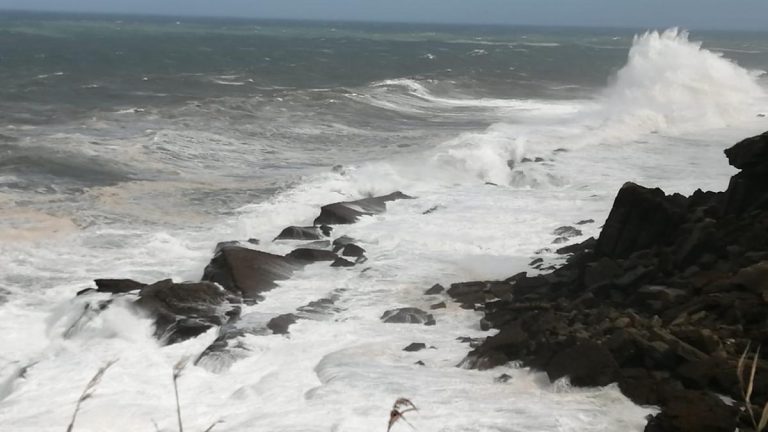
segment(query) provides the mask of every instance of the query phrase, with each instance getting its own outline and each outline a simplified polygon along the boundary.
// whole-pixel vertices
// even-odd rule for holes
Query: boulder
[[[582,231],[571,226],[562,226],[555,229],[552,234],[561,237],[569,238],[581,236],[583,235]]]
[[[193,283],[176,283],[168,279],[144,287],[139,293],[139,297],[134,304],[146,313],[155,318],[156,330],[155,334],[160,340],[169,344],[178,342],[197,336],[215,326],[220,326],[239,316],[240,309],[236,304],[240,302],[240,298],[212,283],[207,282]]]
[[[586,387],[605,386],[615,381],[618,376],[618,367],[611,353],[604,347],[592,341],[582,341],[574,346],[555,354],[545,369],[550,380],[553,381],[568,376],[573,385]]]
[[[333,241],[332,245],[333,247],[333,252],[337,253],[343,249],[346,245],[356,242],[356,240],[350,237],[346,236],[341,236]]]
[[[275,334],[279,334],[283,335],[289,333],[288,330],[291,325],[297,322],[299,317],[291,313],[287,314],[283,314],[273,318],[267,323],[267,327]]]
[[[738,408],[726,404],[719,398],[713,394],[699,391],[681,390],[668,395],[665,399],[662,412],[650,420],[644,431],[649,432],[733,432],[737,429]]]
[[[438,284],[436,284],[432,286],[432,287],[425,291],[425,295],[435,295],[440,294],[445,291],[445,289],[442,285]]]
[[[333,203],[322,207],[320,215],[314,220],[314,225],[328,224],[326,225],[349,224],[354,223],[362,216],[378,214],[386,211],[386,203],[389,202],[402,199],[409,199],[413,198],[400,192],[396,192],[383,196],[366,198],[354,201]]]
[[[366,251],[363,248],[352,243],[348,243],[350,244],[345,245],[342,251],[342,256],[347,257],[354,257],[359,258],[364,256]]]
[[[635,252],[653,247],[666,245],[672,239],[684,220],[684,212],[676,197],[666,196],[660,188],[650,189],[632,183],[627,183],[622,186],[615,200],[607,221],[597,241],[595,251],[598,255],[616,258],[625,258]]]
[[[381,320],[386,323],[411,324],[423,324],[428,326],[435,325],[436,323],[432,315],[420,309],[411,307],[387,310],[382,316]]]
[[[294,260],[307,262],[330,261],[334,261],[339,257],[331,251],[311,248],[298,248],[289,253],[286,257]]]
[[[410,352],[415,352],[420,351],[426,349],[426,344],[422,343],[412,343],[404,348],[403,347],[403,351]]]
[[[129,279],[96,279],[95,282],[98,292],[117,294],[140,290],[148,285]]]
[[[323,237],[319,228],[314,226],[310,227],[305,227],[291,226],[282,230],[280,234],[274,240],[319,240]]]
[[[333,262],[330,267],[354,267],[355,263],[345,259],[341,257],[337,257]]]
[[[255,303],[262,299],[262,294],[276,287],[277,281],[289,279],[294,271],[301,267],[301,262],[281,256],[238,246],[227,246],[220,249],[205,269],[202,280],[219,284],[227,290],[242,296],[245,302],[251,304]]]

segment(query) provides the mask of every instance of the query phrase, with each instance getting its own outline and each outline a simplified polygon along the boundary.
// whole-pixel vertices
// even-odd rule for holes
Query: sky
[[[662,27],[679,26],[691,29],[725,29],[768,30],[768,0],[0,0],[0,9],[10,9],[145,14],[245,17],[266,18],[408,22],[554,25],[617,27]]]

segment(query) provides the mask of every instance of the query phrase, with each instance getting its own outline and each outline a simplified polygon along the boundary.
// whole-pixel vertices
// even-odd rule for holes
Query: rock
[[[580,243],[567,246],[557,249],[556,253],[560,255],[580,253],[593,250],[595,247],[597,240],[591,236],[590,238]]]
[[[499,383],[506,383],[512,379],[512,376],[511,376],[507,374],[502,374],[494,379],[494,382]]]
[[[528,266],[533,267],[544,262],[543,258],[536,258],[530,262]]]
[[[425,363],[422,361],[420,360],[416,362],[413,364],[421,366],[425,366]]]
[[[768,291],[768,261],[764,261],[740,270],[731,280],[731,282],[760,295]]]
[[[334,203],[321,207],[321,214],[314,220],[314,225],[318,225],[325,224],[329,225],[344,224],[350,224],[356,222],[361,216],[378,214],[386,211],[386,203],[389,202],[402,199],[410,199],[412,198],[400,192],[395,192],[389,195],[367,198],[355,201]]]
[[[678,202],[672,197],[666,196],[661,189],[650,189],[631,183],[626,183],[620,190],[615,200],[607,221],[597,241],[595,251],[598,255],[616,258],[625,258],[635,252],[657,246],[666,244],[672,239],[684,220],[684,214]]]
[[[552,244],[561,244],[566,243],[570,240],[568,239],[570,238],[561,236],[562,237],[557,237],[557,238],[553,240]]]
[[[438,284],[436,284],[432,286],[432,287],[425,291],[425,295],[436,295],[440,294],[445,291],[445,289],[442,285]]]
[[[148,285],[129,279],[96,279],[95,282],[98,292],[117,294],[139,290]]]
[[[409,307],[397,309],[389,310],[382,315],[381,320],[386,323],[411,324],[423,324],[428,326],[435,325],[434,317],[430,314],[417,308]]]
[[[571,226],[562,226],[555,229],[552,234],[558,236],[568,238],[577,237],[583,235],[582,231],[575,228]]]
[[[296,323],[299,317],[291,313],[287,314],[283,314],[273,318],[268,322],[267,327],[275,334],[279,334],[283,335],[289,333],[288,329],[292,324]]]
[[[284,229],[274,240],[320,240],[322,236],[319,228],[314,226],[310,227],[303,227],[291,226]]]
[[[343,249],[346,245],[356,242],[356,240],[350,237],[346,236],[342,236],[334,240],[332,244],[333,246],[333,252],[337,253]]]
[[[737,426],[738,409],[727,405],[714,395],[698,391],[678,391],[667,397],[663,405],[663,411],[650,420],[645,430],[647,432],[732,432],[736,430]]]
[[[411,344],[404,348],[403,351],[410,352],[415,352],[420,351],[426,349],[426,344],[422,343],[411,343]]]
[[[289,253],[286,257],[294,260],[307,262],[330,261],[335,261],[339,257],[331,251],[308,248],[298,248]]]
[[[590,289],[594,289],[594,287],[610,282],[621,275],[623,271],[621,267],[613,260],[605,257],[593,262],[587,264],[584,270],[584,278],[583,283],[586,288]]]
[[[584,219],[586,220],[582,220],[576,223],[576,225],[582,225],[591,224],[595,222],[593,219]]]
[[[615,381],[618,376],[618,367],[611,353],[604,347],[594,342],[588,341],[583,341],[573,347],[557,353],[545,368],[550,380],[555,381],[566,376],[570,377],[570,381],[573,385],[586,387],[605,386]]]
[[[357,257],[355,258],[363,257],[365,253],[365,249],[362,248],[352,243],[348,243],[350,244],[345,245],[342,251],[342,256],[347,257]]]
[[[203,280],[217,283],[229,291],[242,296],[245,302],[251,304],[261,300],[261,294],[272,289],[277,286],[277,281],[288,279],[296,269],[300,268],[302,263],[282,256],[236,246],[228,246],[221,249],[214,257],[205,269]]]
[[[239,303],[240,299],[231,293],[212,283],[205,282],[195,283],[175,283],[171,280],[167,279],[142,288],[135,303],[137,307],[155,318],[156,330],[155,334],[158,339],[169,344],[179,342],[200,335],[215,326],[220,326],[239,316],[240,308],[234,304]]]
[[[765,168],[768,163],[768,131],[760,135],[745,139],[724,151],[725,154],[728,159],[729,164],[740,170],[749,171]]]
[[[441,303],[434,304],[430,306],[430,309],[433,310],[443,309],[447,308],[447,306],[445,302],[439,302]]]
[[[355,263],[340,257],[337,257],[333,262],[330,267],[354,267]]]

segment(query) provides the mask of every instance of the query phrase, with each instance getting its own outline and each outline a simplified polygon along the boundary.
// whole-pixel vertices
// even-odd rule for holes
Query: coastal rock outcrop
[[[463,307],[485,311],[480,327],[500,329],[466,356],[463,365],[484,369],[515,361],[547,373],[551,380],[567,377],[577,386],[602,386],[616,381],[623,393],[638,404],[661,406],[661,412],[650,420],[646,430],[655,432],[690,431],[732,432],[738,427],[752,427],[746,417],[735,407],[727,405],[718,394],[743,402],[743,389],[737,375],[737,362],[748,347],[768,344],[768,133],[743,141],[727,150],[728,160],[742,171],[733,177],[725,193],[697,191],[689,197],[627,183],[619,191],[600,237],[556,251],[568,255],[566,263],[551,272],[531,277],[523,272],[504,281],[470,282],[452,285],[447,293]],[[758,412],[768,399],[768,363],[758,361],[751,399]]]
[[[314,220],[314,225],[327,225],[350,224],[355,222],[362,216],[378,214],[386,211],[386,203],[393,201],[404,199],[410,199],[413,198],[400,192],[394,192],[388,195],[366,198],[354,201],[333,203],[322,207],[320,215]]]

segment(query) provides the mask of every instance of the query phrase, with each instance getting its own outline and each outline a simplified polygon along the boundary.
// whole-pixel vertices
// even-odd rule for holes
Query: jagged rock
[[[289,253],[286,257],[294,260],[307,262],[328,261],[335,261],[339,257],[331,251],[309,248],[298,248]]]
[[[705,392],[680,390],[667,397],[664,403],[662,412],[654,417],[645,428],[645,432],[688,432],[692,431],[703,432],[733,432],[737,427],[738,408],[727,405],[716,396]]]
[[[428,326],[435,325],[436,323],[432,315],[420,309],[411,307],[389,310],[382,315],[381,320],[386,323],[411,324],[423,324]]]
[[[333,262],[330,267],[354,267],[355,263],[340,257],[337,257]]]
[[[363,257],[366,251],[363,248],[352,243],[350,243],[345,245],[342,251],[342,256],[347,257],[357,257],[355,258]]]
[[[432,287],[425,291],[425,295],[435,295],[440,294],[445,291],[445,289],[442,285],[438,284],[436,284],[432,286]]]
[[[361,216],[378,214],[386,211],[386,203],[389,202],[402,199],[409,199],[413,198],[400,192],[395,192],[388,195],[368,198],[347,202],[340,202],[327,205],[321,208],[321,213],[314,221],[314,225],[328,224],[326,225],[349,224],[356,222]]]
[[[649,248],[656,245],[664,245],[671,239],[684,220],[684,215],[679,203],[672,197],[666,196],[660,188],[648,189],[633,183],[626,183],[620,190],[615,200],[607,221],[597,241],[595,251],[598,255],[616,258],[625,258],[637,251]]]
[[[156,330],[155,334],[160,340],[170,344],[200,335],[214,326],[220,326],[239,316],[240,309],[236,304],[240,302],[240,298],[214,284],[206,282],[194,283],[175,283],[171,280],[167,279],[142,288],[135,303],[144,312],[155,318]]]
[[[319,240],[323,237],[319,228],[314,226],[310,227],[305,227],[291,226],[284,229],[274,240]]]
[[[356,240],[350,237],[346,236],[342,236],[334,240],[332,244],[333,246],[333,252],[337,253],[343,249],[346,245],[356,242]]]
[[[218,251],[206,268],[202,280],[217,283],[229,291],[241,295],[246,303],[254,303],[262,299],[261,294],[272,289],[277,286],[277,281],[288,279],[294,271],[301,267],[301,262],[281,256],[236,246],[226,246]]]
[[[139,290],[148,285],[129,279],[96,279],[95,282],[98,292],[117,294]]]
[[[267,324],[267,328],[269,328],[275,334],[289,334],[288,330],[290,326],[297,322],[297,320],[300,318],[294,314],[291,313],[287,314],[283,314],[271,319]]]
[[[410,352],[415,352],[420,351],[426,349],[426,344],[422,343],[411,343],[411,344],[404,348],[403,347],[403,351]]]

